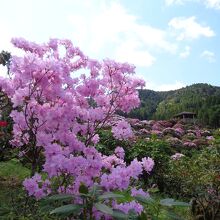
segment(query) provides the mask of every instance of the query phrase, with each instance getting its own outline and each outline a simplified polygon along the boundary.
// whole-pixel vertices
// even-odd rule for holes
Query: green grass
[[[0,162],[0,219],[4,219],[5,218],[1,216],[2,209],[4,210],[5,206],[7,208],[11,208],[11,203],[12,195],[14,198],[19,197],[22,191],[22,182],[26,177],[30,176],[30,170],[25,167],[16,159],[11,159],[13,160],[2,162]]]
[[[30,170],[26,168],[16,159],[12,159],[12,160],[4,162],[0,162],[0,182],[2,178],[3,179],[6,180],[14,178],[21,181],[23,180],[30,175]]]

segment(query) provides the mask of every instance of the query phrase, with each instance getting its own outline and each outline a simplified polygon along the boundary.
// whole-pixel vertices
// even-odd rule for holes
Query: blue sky
[[[219,68],[220,60],[220,0],[103,0],[0,0],[0,24],[1,28],[0,33],[0,50],[8,50],[13,53],[17,53],[10,43],[11,37],[23,37],[29,40],[39,42],[44,42],[51,38],[67,38],[72,40],[74,44],[80,47],[89,57],[98,59],[109,58],[124,62],[129,62],[136,65],[136,75],[146,80],[146,88],[157,90],[165,90],[176,89],[191,84],[200,82],[220,86],[220,72]],[[4,70],[0,69],[0,75],[4,74]]]

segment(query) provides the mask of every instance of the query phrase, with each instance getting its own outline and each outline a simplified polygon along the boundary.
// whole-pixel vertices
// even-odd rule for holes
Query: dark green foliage
[[[10,53],[3,50],[0,54],[0,64],[4,65],[2,66],[8,65],[10,61],[11,55]]]
[[[169,145],[165,141],[161,140],[148,140],[140,139],[135,143],[128,149],[127,150],[128,157],[127,157],[129,161],[133,160],[134,158],[138,158],[139,160],[144,157],[150,157],[156,161],[158,162],[158,166],[160,166],[163,162],[168,160],[170,155],[172,155],[173,152]]]
[[[129,113],[129,117],[136,118],[138,118],[142,120],[152,118],[159,103],[166,97],[164,92],[157,92],[150,90],[139,90],[139,96],[141,100],[141,103],[140,108],[134,110]]]
[[[217,220],[220,216],[220,200],[219,196],[220,188],[220,178],[219,174],[220,166],[220,149],[218,145],[216,145],[202,150],[194,153],[194,154],[191,158],[186,156],[180,159],[175,161],[171,160],[169,163],[169,169],[167,173],[165,179],[165,193],[170,194],[173,198],[173,196],[181,198],[192,198],[192,212],[196,219],[212,219]]]
[[[113,154],[116,147],[118,146],[122,147],[126,150],[132,144],[128,141],[124,141],[116,140],[113,136],[111,130],[107,129],[105,130],[101,130],[99,133],[100,141],[98,145],[96,147],[101,153],[105,155],[109,155]]]
[[[12,148],[9,141],[11,140],[12,136],[12,128],[13,122],[10,116],[9,116],[12,110],[12,104],[9,99],[1,90],[1,87],[0,89],[0,110],[1,112],[0,121],[4,121],[7,122],[7,126],[3,127],[0,127],[0,161],[11,159],[15,155],[12,150]]]
[[[213,186],[218,183],[220,188],[220,179],[218,180],[219,171],[220,167],[220,150],[218,146],[214,147],[204,149],[200,151],[194,152],[193,157],[186,157],[188,156],[183,157],[179,160],[173,161],[175,160],[170,160],[169,165],[169,170],[166,176],[167,180],[166,183],[166,191],[171,195],[188,197],[188,198],[196,196],[199,188],[208,188],[209,186]]]
[[[9,69],[11,54],[8,52],[3,50],[0,54],[0,65],[6,66],[7,68],[7,73],[9,74],[10,69]]]

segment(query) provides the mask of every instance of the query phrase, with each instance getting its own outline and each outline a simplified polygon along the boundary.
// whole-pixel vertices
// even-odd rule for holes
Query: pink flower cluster
[[[170,157],[172,158],[170,159],[174,160],[178,160],[182,157],[186,155],[180,153],[176,153]]]
[[[124,159],[125,153],[124,149],[123,148],[118,146],[118,148],[117,146],[114,152],[116,155],[118,157],[122,159]]]
[[[37,200],[51,193],[50,185],[50,181],[48,180],[43,181],[40,175],[36,173],[33,177],[29,179],[25,179],[25,181],[23,183],[24,186],[28,192],[29,196],[35,196]]]
[[[154,166],[155,165],[154,160],[149,157],[148,158],[144,158],[142,159],[142,163],[144,170],[148,172],[149,174],[151,172]]]
[[[151,172],[154,166],[154,161],[150,158],[148,157],[147,159],[145,158],[142,159],[142,162],[135,159],[131,162],[129,166],[126,166],[124,162],[123,164],[122,161],[118,161],[114,160],[114,164],[113,162],[110,168],[110,166],[105,166],[105,168],[109,168],[112,172],[109,174],[105,173],[101,176],[101,180],[100,184],[107,190],[124,190],[128,188],[132,179],[138,179],[138,177],[142,174],[144,170],[148,172],[149,173]],[[117,166],[114,165],[119,165]]]
[[[139,202],[133,201],[128,203],[123,203],[117,204],[116,203],[115,208],[120,210],[127,214],[128,214],[129,210],[135,210],[136,213],[141,214],[141,213],[143,210],[143,206],[138,203]]]
[[[212,136],[207,136],[206,139],[207,140],[211,141],[216,139]]]
[[[119,121],[115,126],[113,126],[112,130],[113,136],[117,139],[121,140],[125,140],[133,137],[133,134],[130,124],[124,120],[121,120],[123,121]]]
[[[144,191],[142,190],[144,189],[140,189],[132,188],[131,191],[131,195],[134,196],[140,195],[146,197],[150,197],[149,193]]]
[[[188,141],[187,141],[183,143],[183,146],[188,147],[196,147],[196,144],[192,142]]]

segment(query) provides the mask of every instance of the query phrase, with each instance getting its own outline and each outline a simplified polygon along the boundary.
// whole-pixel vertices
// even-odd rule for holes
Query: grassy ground
[[[4,162],[0,162],[0,180],[4,179],[7,180],[7,179],[16,178],[16,179],[21,181],[30,175],[30,170],[26,168],[16,159],[12,159],[12,160]]]
[[[14,159],[12,159],[12,160],[4,162],[0,162],[0,206],[7,206],[7,205],[10,201],[10,195],[14,193],[22,188],[22,181],[27,177],[30,175],[30,170],[24,167],[18,160]]]

